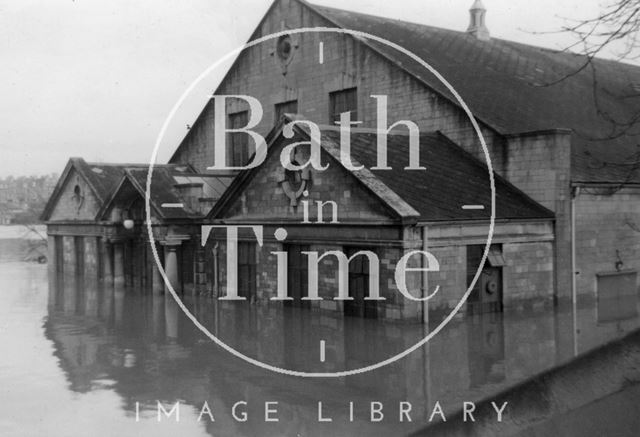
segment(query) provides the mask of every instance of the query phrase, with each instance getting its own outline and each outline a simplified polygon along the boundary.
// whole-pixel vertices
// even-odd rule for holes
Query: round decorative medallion
[[[276,51],[278,58],[282,61],[287,61],[291,58],[293,49],[292,43],[290,35],[282,35],[277,41]]]
[[[275,51],[271,53],[280,65],[283,75],[287,74],[289,64],[290,64],[293,58],[298,45],[292,38],[290,34],[286,34],[280,36],[276,41]]]

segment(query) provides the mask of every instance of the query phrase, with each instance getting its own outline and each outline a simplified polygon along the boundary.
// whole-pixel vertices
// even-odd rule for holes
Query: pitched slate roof
[[[439,133],[420,134],[420,163],[427,171],[411,171],[403,169],[409,164],[408,136],[401,134],[388,134],[388,164],[392,170],[370,170],[376,163],[376,131],[369,129],[353,129],[351,137],[351,155],[354,166],[365,165],[365,169],[353,171],[349,170],[356,178],[400,219],[418,221],[460,221],[469,220],[488,221],[490,217],[491,193],[488,169],[483,163]],[[553,219],[554,214],[530,198],[505,180],[495,175],[496,199],[496,220]],[[209,218],[217,218],[240,192],[258,168],[254,168],[240,173],[210,213]],[[321,145],[324,151],[336,160],[330,165],[340,165],[340,132],[337,126],[321,126]],[[273,146],[282,136],[283,124],[291,119],[288,113],[268,135],[269,153],[273,153]],[[297,124],[294,131],[308,140],[310,134]],[[462,205],[484,205],[484,210],[463,209]]]
[[[121,182],[127,171],[138,173],[143,172],[146,178],[148,164],[138,164],[126,163],[122,164],[108,163],[95,163],[87,162],[82,158],[77,157],[70,158],[53,191],[41,216],[42,221],[48,220],[55,206],[67,180],[69,174],[73,168],[85,181],[97,199],[99,209],[102,209],[110,199]],[[167,170],[176,171],[180,168],[185,169],[182,171],[194,172],[193,167],[176,164],[163,164],[154,166],[154,175],[152,182],[155,178],[156,174]],[[146,188],[146,179],[143,185]]]
[[[185,166],[175,165],[158,166],[154,166],[151,180],[150,205],[156,212],[158,216],[164,219],[191,219],[204,217],[202,213],[194,209],[188,200],[178,188],[181,184],[178,178],[186,179],[181,185],[188,185],[194,183],[208,184],[212,202],[218,200],[232,181],[234,177],[203,175],[199,175],[191,168],[179,172],[177,168]],[[126,170],[125,178],[131,182],[141,196],[145,196],[148,173],[148,168],[132,168]],[[183,204],[181,208],[168,208],[161,206],[165,204]]]
[[[640,122],[631,128],[614,125],[610,119],[620,123],[640,120],[640,67],[596,58],[593,63],[598,85],[594,87],[592,72],[589,68],[564,80],[558,80],[579,71],[586,58],[572,53],[531,46],[494,38],[485,42],[465,33],[310,4],[300,1],[338,27],[366,32],[387,39],[413,52],[431,65],[445,77],[459,93],[479,120],[504,135],[553,129],[570,129],[574,131],[572,177],[574,181],[620,181],[629,178],[629,163],[637,160],[640,129]],[[364,42],[434,90],[451,99],[452,95],[441,83],[422,66],[391,48],[382,44],[366,40]],[[597,106],[594,102],[594,92],[597,87]]]
[[[75,170],[84,180],[90,188],[100,206],[103,204],[119,182],[123,174],[123,170],[118,166],[109,164],[87,163],[83,158],[75,157],[70,158],[55,187],[42,213],[41,218],[44,221],[48,220],[54,208],[63,189],[71,170]]]
[[[374,176],[399,196],[419,213],[419,220],[428,221],[490,220],[491,193],[488,169],[485,164],[474,157],[440,133],[421,133],[420,140],[420,164],[427,170],[404,170],[409,164],[409,139],[407,135],[397,134],[388,136],[388,165],[392,170],[371,170]],[[505,180],[494,174],[496,194],[496,219],[550,219],[554,217],[553,213],[542,206]],[[351,139],[351,154],[355,161],[370,169],[376,165],[376,134],[374,130],[354,129]],[[325,148],[328,142],[339,148],[340,137],[339,128],[322,126],[322,141]],[[482,205],[484,210],[463,209],[463,205]]]

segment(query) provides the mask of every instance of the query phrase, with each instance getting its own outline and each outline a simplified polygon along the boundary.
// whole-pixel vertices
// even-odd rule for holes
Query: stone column
[[[118,242],[113,245],[114,260],[113,273],[113,279],[114,285],[123,286],[125,282],[124,265],[124,247],[122,242]]]
[[[124,290],[119,288],[116,283],[115,288],[113,295],[113,304],[114,322],[117,329],[123,325],[124,295]]]
[[[152,315],[153,335],[158,336],[164,335],[164,331],[165,303],[165,297],[160,295],[155,295],[155,293],[152,297]]]
[[[106,285],[112,285],[114,280],[113,275],[112,267],[113,261],[113,248],[111,242],[103,238],[103,254],[102,258],[103,262],[103,280]]]
[[[179,310],[178,306],[173,297],[170,294],[165,296],[164,300],[165,304],[165,334],[168,342],[172,343],[176,341],[178,337],[178,330]]]
[[[179,244],[171,243],[172,244],[167,243],[165,246],[165,273],[175,292],[179,294],[182,292],[180,287],[179,280],[178,260],[176,251]],[[167,288],[165,283],[165,293],[169,293],[168,286]]]
[[[58,260],[56,258],[56,238],[52,235],[47,235],[47,247],[48,277],[53,280],[55,277]]]
[[[56,238],[52,235],[48,235],[47,240],[47,245],[48,255],[47,253],[48,263],[47,267],[48,271],[48,280],[49,294],[48,292],[49,305],[55,304],[55,299],[57,296],[57,291],[58,277],[57,266],[59,261],[56,258]]]
[[[69,277],[75,279],[76,274],[77,260],[77,255],[75,249],[74,236],[63,236],[63,252],[64,274]]]

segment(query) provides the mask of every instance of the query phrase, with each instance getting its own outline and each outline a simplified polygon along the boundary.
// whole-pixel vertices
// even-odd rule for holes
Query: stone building
[[[208,216],[213,224],[238,225],[263,224],[263,244],[259,246],[249,230],[240,235],[238,250],[239,268],[256,273],[256,281],[243,281],[244,274],[239,275],[238,292],[250,300],[267,300],[276,297],[278,283],[286,283],[287,295],[295,298],[290,304],[337,310],[346,314],[396,319],[417,317],[422,311],[421,305],[398,293],[394,268],[408,250],[429,249],[440,263],[440,270],[429,274],[430,294],[439,286],[440,290],[429,302],[431,310],[451,310],[466,291],[468,267],[471,278],[475,274],[488,232],[487,210],[463,210],[462,205],[473,203],[489,204],[491,195],[486,166],[440,133],[420,135],[420,163],[429,170],[410,173],[402,169],[409,164],[409,135],[390,134],[388,161],[391,170],[366,170],[375,166],[376,130],[354,129],[351,136],[352,164],[366,168],[351,172],[341,163],[339,127],[322,126],[322,162],[329,167],[323,171],[310,170],[305,177],[304,192],[296,202],[285,194],[288,179],[280,162],[281,149],[292,142],[309,141],[308,133],[300,128],[290,140],[283,136],[281,127],[290,120],[286,115],[271,134],[267,157],[261,166],[239,174]],[[552,297],[553,214],[503,179],[496,178],[496,223],[491,255],[477,286],[478,290],[490,290],[473,295],[470,304],[479,310],[497,310],[521,297],[543,300]],[[372,251],[377,259],[354,259],[347,270],[349,291],[354,301],[336,301],[339,275],[337,257],[329,257],[318,264],[318,294],[323,300],[305,302],[299,298],[307,297],[309,271],[306,251],[316,251],[320,255],[329,251],[340,251],[349,255],[363,250]],[[225,264],[226,236],[222,233],[213,241],[220,247],[220,294],[224,295],[229,267]],[[379,261],[379,290],[385,301],[365,300],[371,288],[372,264]],[[420,274],[406,274],[407,289],[417,297],[423,297],[423,279]],[[288,271],[277,271],[276,251],[287,252]],[[310,145],[297,146],[297,161],[304,162],[310,158]],[[517,266],[526,264],[537,273],[519,274]],[[420,267],[420,257],[416,257],[407,267]],[[286,230],[286,239],[278,238],[276,229]],[[475,251],[473,259],[464,252],[463,248]],[[303,202],[310,206],[305,220]]]
[[[71,158],[66,166],[42,216],[47,225],[50,266],[50,274],[77,278],[79,282],[100,280],[116,286],[132,286],[160,292],[164,289],[164,282],[153,260],[149,238],[143,223],[146,219],[145,208],[145,197],[148,166],[143,164],[118,164],[88,163],[81,158]],[[197,175],[191,166],[168,164],[154,167],[150,199],[152,228],[159,256],[177,289],[191,290],[205,281],[203,274],[205,260],[195,238],[200,228],[192,223],[198,223],[229,184],[231,179],[223,176]]]
[[[215,233],[199,246],[202,225],[240,223],[264,226],[264,247],[256,245],[254,236],[241,235],[238,247],[238,289],[257,301],[274,294],[279,280],[273,251],[289,253],[287,280],[291,295],[301,296],[307,276],[301,253],[312,247],[324,250],[374,248],[381,262],[380,287],[387,294],[395,290],[390,272],[404,253],[413,248],[429,248],[439,261],[441,271],[407,279],[408,287],[420,295],[438,284],[444,290],[430,302],[429,310],[450,309],[470,283],[481,256],[489,222],[486,160],[473,126],[460,104],[443,83],[412,59],[379,42],[340,33],[290,33],[246,49],[235,60],[214,95],[252,95],[262,104],[263,116],[254,130],[269,139],[268,162],[258,169],[232,173],[210,170],[214,162],[215,106],[213,99],[205,106],[163,172],[170,172],[159,191],[172,193],[185,208],[169,218],[160,204],[154,211],[158,234],[180,253],[181,261],[167,248],[173,282],[188,276],[193,289],[224,296],[227,272],[225,243]],[[275,0],[258,25],[250,40],[300,27],[331,27],[369,33],[399,44],[429,63],[453,86],[471,109],[485,138],[496,177],[496,231],[485,269],[466,305],[469,311],[519,306],[526,302],[565,302],[579,298],[613,298],[637,292],[640,263],[640,181],[638,177],[637,125],[633,123],[640,109],[637,80],[640,68],[622,63],[595,59],[591,69],[580,69],[586,60],[578,55],[492,38],[484,22],[486,11],[479,0],[473,4],[468,32],[454,31],[313,5],[303,0]],[[357,124],[351,135],[353,157],[370,169],[376,153],[372,130],[377,127],[379,96],[387,95],[388,123],[409,119],[420,128],[420,151],[428,172],[351,171],[337,164],[324,174],[287,174],[269,164],[281,142],[282,123],[294,119],[310,120],[322,126],[322,156],[334,163],[338,139],[333,126],[344,112]],[[425,307],[399,300],[396,294],[377,306],[360,299],[347,305],[330,300],[294,303],[359,315],[407,319],[425,318]],[[105,206],[110,195],[114,205],[139,202],[145,187],[128,171],[117,195],[116,184],[96,202],[94,215],[63,219],[89,228],[107,220],[123,207]],[[290,190],[282,182],[299,185],[309,183],[309,201],[335,202],[341,223],[301,226],[302,199],[298,193],[293,207]],[[246,134],[227,134],[226,165],[241,166],[253,157],[253,145]],[[228,99],[222,119],[232,128],[245,127],[252,116],[245,99]],[[400,163],[407,159],[406,125],[398,125],[389,134],[389,160]],[[349,282],[361,297],[372,272],[366,262],[350,263]],[[320,293],[327,295],[337,284],[336,268],[327,260],[320,267]],[[185,188],[172,177],[180,167],[201,179]],[[213,185],[225,187],[218,196],[193,195]],[[47,215],[52,236],[64,226],[52,215]],[[272,237],[277,227],[285,227],[288,234],[283,242]],[[465,202],[485,209],[463,209]],[[135,219],[133,234],[144,221]],[[53,194],[50,209],[60,202]]]

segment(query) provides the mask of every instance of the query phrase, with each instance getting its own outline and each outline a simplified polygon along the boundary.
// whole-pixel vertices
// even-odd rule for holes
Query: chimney
[[[490,39],[490,34],[488,29],[485,24],[486,9],[483,4],[481,0],[476,0],[470,10],[470,23],[467,32],[475,37],[479,40],[486,41]]]

